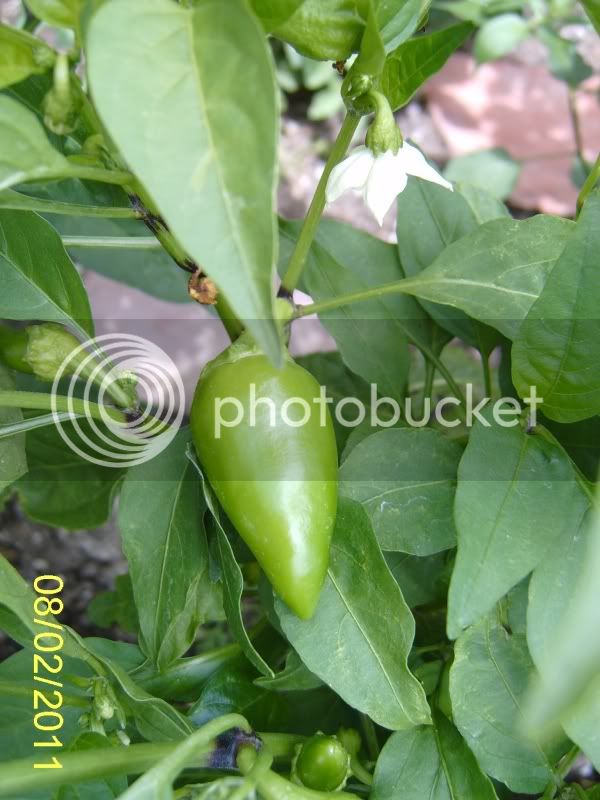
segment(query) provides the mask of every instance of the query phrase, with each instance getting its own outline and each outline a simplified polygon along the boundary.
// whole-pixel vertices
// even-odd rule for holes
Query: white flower
[[[343,161],[334,167],[329,178],[326,189],[326,203],[332,203],[349,189],[361,197],[381,227],[384,218],[396,197],[405,189],[409,174],[440,185],[452,191],[452,185],[430,166],[420,151],[410,144],[403,143],[396,155],[390,150],[376,156],[367,146],[358,147]]]

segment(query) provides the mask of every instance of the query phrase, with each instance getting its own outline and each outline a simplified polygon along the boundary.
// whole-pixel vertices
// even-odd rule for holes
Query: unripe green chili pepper
[[[293,778],[305,787],[319,791],[332,792],[337,791],[343,788],[350,773],[350,755],[336,736],[329,736],[322,734],[315,734],[302,745],[294,761],[293,768]]]
[[[191,413],[191,430],[199,459],[224,510],[254,555],[277,593],[300,618],[309,619],[314,612],[328,566],[330,541],[335,519],[337,500],[337,451],[332,423],[325,404],[318,405],[322,389],[313,377],[286,355],[283,367],[278,370],[244,335],[204,369],[195,392]]]

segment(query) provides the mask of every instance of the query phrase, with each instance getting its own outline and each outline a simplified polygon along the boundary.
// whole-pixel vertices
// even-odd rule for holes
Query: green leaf
[[[90,602],[85,613],[92,623],[100,627],[110,628],[114,623],[125,632],[139,633],[139,619],[134,597],[132,583],[129,574],[116,576],[114,590],[96,595]]]
[[[366,16],[366,23],[362,38],[358,55],[351,69],[359,75],[368,75],[374,78],[379,76],[385,63],[386,53],[375,10],[374,0],[364,0],[365,5],[368,9]]]
[[[478,63],[499,59],[513,50],[529,35],[529,29],[526,21],[519,14],[505,13],[484,22],[476,35],[474,45],[474,54]]]
[[[581,4],[594,27],[596,32],[600,34],[600,0],[581,0]]]
[[[211,542],[216,552],[216,559],[220,566],[220,574],[223,590],[223,606],[227,620],[235,639],[250,662],[263,676],[274,677],[273,671],[255,648],[246,630],[242,614],[242,600],[244,585],[243,574],[234,554],[232,546],[223,526],[224,521],[222,512],[209,483],[205,479],[195,454],[190,445],[186,454],[201,482],[208,515],[212,518],[213,537]]]
[[[540,431],[527,434],[519,426],[507,428],[493,421],[493,410],[489,408],[482,413],[486,424],[478,422],[472,430],[468,445],[459,466],[454,515],[458,534],[458,552],[448,599],[448,636],[455,639],[462,629],[478,621],[510,589],[539,564],[553,544],[572,523],[571,512],[574,503],[580,502],[582,492],[569,459],[562,449]]]
[[[452,53],[463,44],[474,29],[471,23],[462,23],[439,31],[417,37],[406,42],[391,53],[386,61],[381,80],[381,88],[394,110],[406,105],[423,83],[442,68]]]
[[[377,11],[377,19],[381,36],[387,53],[393,51],[412,36],[420,25],[426,20],[428,11],[432,0],[375,0]]]
[[[539,297],[530,310],[520,329],[512,350],[512,375],[515,386],[523,397],[534,385],[543,401],[542,408],[546,416],[559,422],[575,422],[597,415],[600,411],[600,319],[597,311],[600,306],[600,282],[598,278],[598,253],[600,249],[600,231],[597,226],[600,213],[600,191],[596,191],[589,198],[574,229],[547,280]]]
[[[554,745],[546,751],[522,735],[524,698],[529,682],[534,672],[524,636],[510,633],[495,620],[495,615],[491,615],[463,634],[456,643],[454,662],[450,672],[450,690],[454,722],[483,769],[492,777],[504,783],[515,792],[530,794],[541,792],[553,776],[553,764],[564,751],[562,746]]]
[[[56,800],[111,800],[118,797],[127,789],[128,783],[126,776],[112,776],[102,780],[86,781],[72,785],[64,785],[56,792]],[[83,752],[87,750],[93,750],[97,753],[102,750],[123,746],[99,733],[85,732],[76,737],[65,750],[65,752]]]
[[[262,677],[258,678],[254,681],[256,685],[276,692],[283,691],[302,691],[311,690],[322,686],[322,681],[312,673],[308,669],[294,650],[291,649],[286,660],[284,669],[270,677]]]
[[[334,61],[345,60],[358,49],[364,29],[364,21],[359,14],[355,0],[304,0],[296,12],[271,32],[278,38],[290,44],[300,53],[313,59]]]
[[[600,676],[590,682],[589,675],[593,676],[598,663],[591,637],[596,627],[588,628],[586,618],[595,613],[592,609],[597,603],[595,588],[589,583],[591,591],[583,605],[574,605],[574,598],[581,598],[580,592],[581,577],[586,575],[593,544],[593,514],[589,513],[589,504],[584,500],[571,510],[572,524],[533,573],[529,589],[529,603],[527,615],[527,639],[530,652],[542,678],[542,683],[533,696],[531,713],[555,721],[558,716],[567,734],[596,765],[600,764],[600,744],[597,733],[597,722],[600,711]],[[576,672],[583,663],[587,663],[583,679]],[[572,637],[576,630],[576,642]]]
[[[455,187],[455,191],[459,193],[467,202],[471,210],[475,217],[477,224],[480,225],[493,219],[511,216],[505,204],[496,197],[489,191],[489,187],[486,189],[470,184],[464,184],[459,182]]]
[[[0,316],[7,319],[56,321],[73,325],[86,340],[93,333],[93,326],[88,298],[79,274],[67,254],[57,233],[51,226],[35,213],[0,210],[0,268],[3,273],[3,288],[0,297]]]
[[[340,470],[340,493],[361,503],[368,514],[382,550],[401,551],[421,556],[429,555],[456,546],[456,533],[452,516],[457,471],[462,452],[460,447],[439,432],[429,429],[385,429],[368,437],[354,448]]]
[[[404,271],[408,277],[417,276],[434,262],[448,245],[475,230],[478,226],[473,213],[463,195],[445,189],[430,182],[409,178],[407,188],[397,197],[397,228],[398,250]],[[473,322],[461,311],[450,307],[419,300],[420,304],[439,326],[467,342],[475,344],[476,338]]]
[[[22,433],[5,439],[0,439],[0,502],[4,490],[27,472],[27,462],[25,450],[25,437]],[[22,421],[23,417],[20,409],[0,407],[0,426]],[[10,372],[4,365],[0,364],[0,390],[13,390],[15,385]]]
[[[544,420],[545,425],[561,444],[582,473],[589,481],[595,481],[600,470],[600,415],[577,423],[565,424]]]
[[[277,94],[271,59],[262,30],[242,0],[233,0],[225,5],[219,0],[208,0],[188,9],[167,0],[146,0],[142,5],[122,0],[109,0],[91,20],[87,38],[88,71],[95,102],[109,132],[183,247],[213,278],[237,315],[245,320],[253,336],[274,361],[280,357],[279,333],[272,316],[272,285],[275,257],[276,222],[273,208],[277,149]]]
[[[562,251],[575,224],[563,218],[540,215],[524,221],[505,219],[492,220],[450,245],[420,275],[407,279],[404,285],[406,291],[424,299],[458,308],[497,329],[509,339],[514,339],[524,318],[541,293],[548,275]]]
[[[51,146],[41,124],[34,113],[12,98],[2,95],[0,99],[0,150],[2,157],[0,164],[0,190],[31,180],[45,180],[68,174],[72,169],[66,158]]]
[[[305,0],[250,0],[250,4],[254,12],[258,17],[266,32],[270,32],[287,21],[300,7]]]
[[[44,41],[33,36],[24,31],[16,29],[4,24],[0,24],[0,89],[24,80],[31,75],[43,73],[51,67],[55,58],[54,53]]]
[[[79,27],[79,18],[85,4],[85,0],[25,0],[26,4],[32,13],[39,19],[53,26],[69,28],[77,30]]]
[[[433,725],[394,733],[385,744],[377,761],[370,800],[421,800],[428,798],[439,800],[455,800],[459,798],[478,800],[498,800],[490,780],[481,770],[473,754],[456,729],[442,714],[435,714]]]
[[[45,216],[62,236],[114,237],[148,237],[148,230],[141,220],[124,218],[132,212],[126,193],[118,186],[73,179],[41,184],[29,184],[19,187],[19,192],[9,190],[0,194],[0,207],[34,209]],[[68,252],[81,266],[170,302],[189,302],[186,277],[161,246],[151,250],[121,249],[101,247],[71,247]],[[118,214],[119,218],[100,217],[108,212]]]
[[[207,540],[202,521],[205,508],[200,492],[200,486],[193,467],[186,457],[190,431],[182,430],[165,451],[149,461],[128,470],[121,494],[118,516],[124,554],[127,558],[139,617],[142,649],[159,670],[163,670],[178,657],[187,651],[194,640],[198,626],[206,620],[205,585],[210,582]]]
[[[421,349],[433,355],[433,330],[427,316],[414,299],[397,294],[324,313],[319,317],[336,341],[343,359],[349,369],[369,383],[376,384],[380,395],[401,399],[404,395],[407,375],[410,364],[408,342],[414,343]],[[357,291],[399,279],[404,275],[394,247],[348,225],[326,219],[320,226],[302,278],[302,287],[317,302],[330,299],[340,294]],[[297,227],[285,222],[282,226],[284,242]]]
[[[576,88],[580,83],[588,78],[593,74],[593,70],[584,60],[578,52],[576,42],[564,39],[549,27],[542,26],[536,31],[538,39],[546,46],[548,53],[550,70],[554,76],[564,81],[572,88]]]
[[[412,608],[430,603],[436,600],[445,601],[447,593],[450,573],[450,563],[447,552],[438,553],[425,557],[421,557],[399,552],[386,552],[385,556],[386,562],[392,574],[399,585],[408,606]]]
[[[368,385],[359,377],[351,372],[343,362],[339,352],[332,352],[328,353],[317,353],[296,358],[296,362],[309,371],[326,390],[327,397],[332,398],[335,404],[347,397],[354,397],[360,400],[368,407],[370,403],[370,391]],[[338,453],[342,452],[351,432],[356,430],[340,424],[334,414],[333,421]]]
[[[423,689],[407,668],[407,658],[414,636],[414,621],[398,587],[384,561],[365,513],[358,504],[348,500],[341,500],[331,548],[331,560],[327,578],[314,617],[308,621],[301,621],[277,598],[275,607],[285,634],[309,670],[326,683],[351,706],[369,715],[376,723],[394,731],[430,722],[429,710]]]
[[[489,150],[485,150],[451,159],[444,170],[444,177],[450,181],[457,181],[473,185],[490,192],[500,200],[504,199],[512,193],[520,173],[521,165],[516,161],[504,150],[499,148]]]
[[[43,523],[72,530],[94,528],[106,522],[112,512],[115,493],[123,474],[123,470],[98,465],[82,457],[69,448],[55,427],[47,427],[27,432],[26,444],[29,472],[15,484],[23,510],[31,518]],[[62,424],[70,438],[77,443],[79,434],[67,423]],[[92,430],[84,419],[78,422],[87,436],[92,435]]]

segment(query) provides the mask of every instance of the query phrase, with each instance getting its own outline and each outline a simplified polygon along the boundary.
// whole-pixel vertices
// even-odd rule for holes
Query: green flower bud
[[[403,143],[402,135],[397,125],[387,98],[379,92],[371,91],[369,96],[375,106],[375,116],[366,134],[366,144],[376,156],[388,151],[397,154]]]
[[[42,380],[53,381],[57,373],[65,361],[80,344],[76,337],[60,325],[53,323],[44,323],[39,325],[35,325],[27,327],[28,343],[24,358],[31,368],[36,376]],[[84,350],[70,360],[69,369],[64,374],[72,374],[87,354]]]

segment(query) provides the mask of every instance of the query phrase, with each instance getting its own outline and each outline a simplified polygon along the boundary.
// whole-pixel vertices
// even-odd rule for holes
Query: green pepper
[[[350,773],[350,755],[337,737],[320,734],[315,734],[302,745],[294,762],[293,771],[293,776],[301,785],[314,790],[329,792],[337,791],[343,788]]]
[[[205,473],[227,515],[252,552],[277,593],[300,618],[309,619],[314,612],[328,567],[329,548],[337,507],[337,451],[332,423],[326,404],[317,405],[322,391],[315,379],[286,354],[284,365],[278,370],[244,335],[203,369],[196,389],[191,412],[191,430],[196,449]]]

